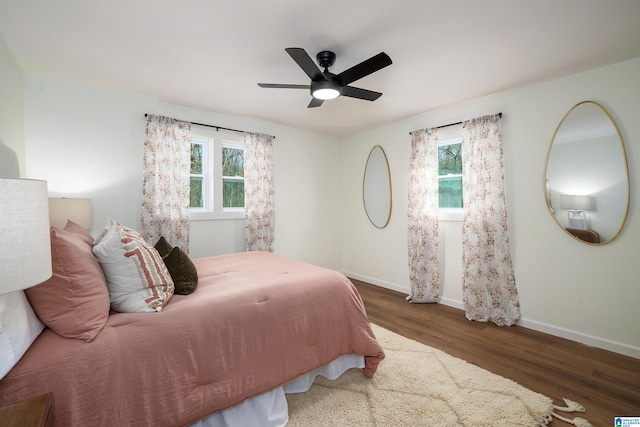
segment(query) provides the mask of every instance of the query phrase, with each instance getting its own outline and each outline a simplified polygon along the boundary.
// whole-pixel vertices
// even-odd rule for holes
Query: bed
[[[0,382],[0,406],[52,391],[55,399],[56,426],[80,426],[151,425],[155,426],[218,425],[239,423],[233,415],[264,417],[256,407],[282,400],[282,393],[304,391],[317,374],[338,376],[347,368],[360,367],[365,377],[372,377],[384,354],[371,329],[361,298],[352,283],[340,273],[264,252],[247,252],[193,260],[198,276],[197,288],[189,295],[173,295],[158,311],[143,313],[109,312],[104,323],[93,337],[66,337],[57,332],[56,318],[37,337],[26,352]],[[263,419],[252,425],[284,425],[286,421],[286,402],[273,409],[282,413],[276,421]],[[46,294],[47,304],[64,292]],[[36,309],[38,299],[27,291],[31,305]],[[74,254],[86,248],[75,239]],[[46,313],[37,311],[40,318],[48,318]],[[54,229],[57,238],[63,233]],[[92,324],[89,318],[82,325]]]

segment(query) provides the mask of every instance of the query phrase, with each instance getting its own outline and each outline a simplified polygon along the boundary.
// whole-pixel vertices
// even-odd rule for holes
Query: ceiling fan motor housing
[[[336,57],[335,53],[330,51],[320,51],[316,56],[317,61],[320,66],[326,69],[326,68],[330,67],[334,64]]]

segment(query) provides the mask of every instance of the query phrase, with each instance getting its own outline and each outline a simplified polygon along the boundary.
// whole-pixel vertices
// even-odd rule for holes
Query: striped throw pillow
[[[174,292],[174,284],[164,263],[157,251],[143,240],[139,233],[110,219],[107,226],[95,242],[93,251],[104,273],[109,291],[112,310],[123,312],[159,312],[168,302]]]

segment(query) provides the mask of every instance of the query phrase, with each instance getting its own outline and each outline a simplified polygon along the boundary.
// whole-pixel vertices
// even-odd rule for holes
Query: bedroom
[[[144,113],[151,113],[275,135],[276,238],[275,253],[341,271],[354,278],[405,292],[409,291],[406,255],[406,199],[407,165],[411,131],[501,111],[505,158],[512,255],[522,309],[524,326],[640,358],[640,337],[635,326],[640,323],[638,276],[640,272],[635,244],[640,228],[637,218],[637,185],[640,96],[640,52],[634,56],[519,87],[506,88],[420,113],[344,136],[306,130],[271,121],[212,111],[156,97],[88,83],[79,77],[52,76],[22,68],[4,31],[1,26],[0,137],[19,154],[24,177],[47,179],[51,196],[92,198],[94,236],[110,216],[134,227],[138,222]],[[541,184],[545,157],[556,126],[571,106],[588,98],[603,103],[620,128],[627,153],[631,191],[629,215],[622,233],[612,244],[596,247],[577,244],[557,229],[546,208]],[[375,145],[382,145],[390,161],[394,196],[391,222],[381,231],[369,225],[361,203],[362,174],[368,151]],[[193,221],[192,257],[243,251],[241,221]],[[460,306],[460,223],[442,222],[444,259],[443,298],[448,305]],[[270,57],[280,57],[287,73],[293,65],[278,42],[273,52],[262,53]],[[292,100],[301,104],[291,114],[304,114],[307,96]],[[267,77],[262,67],[251,84]],[[286,94],[270,93],[275,102]]]

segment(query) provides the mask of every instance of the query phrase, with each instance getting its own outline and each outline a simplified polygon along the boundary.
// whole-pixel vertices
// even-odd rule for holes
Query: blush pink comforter
[[[92,343],[64,338],[46,329],[7,376],[0,381],[0,404],[4,405],[53,390],[56,406],[56,426],[173,426],[187,425],[273,388],[331,361],[340,355],[353,353],[365,356],[364,376],[371,377],[385,354],[372,333],[360,296],[349,280],[339,273],[263,252],[247,252],[194,260],[199,273],[199,283],[195,293],[185,296],[175,295],[161,313],[112,313],[105,327]]]

